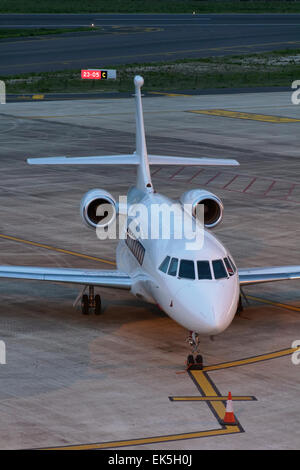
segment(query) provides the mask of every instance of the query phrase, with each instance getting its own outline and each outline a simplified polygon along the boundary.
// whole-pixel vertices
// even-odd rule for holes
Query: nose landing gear
[[[198,334],[194,332],[190,332],[189,336],[188,336],[186,341],[189,343],[192,349],[192,354],[189,354],[187,358],[187,367],[189,370],[192,366],[195,369],[203,370],[203,358],[201,354],[198,354],[194,355],[194,353],[198,353],[200,345],[199,335]]]
[[[187,367],[188,369],[194,366],[196,366],[192,368],[203,370],[203,359],[202,355],[198,354],[194,357],[194,355],[190,354],[187,358]]]
[[[81,302],[82,314],[87,315],[89,314],[92,309],[96,315],[100,315],[101,313],[101,298],[99,294],[94,295],[94,286],[89,286],[89,294],[83,294],[81,298]]]

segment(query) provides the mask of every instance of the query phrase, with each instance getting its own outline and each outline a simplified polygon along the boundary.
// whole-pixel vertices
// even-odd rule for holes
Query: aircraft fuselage
[[[134,236],[130,243],[124,239],[119,242],[117,250],[117,267],[122,271],[126,271],[133,279],[132,293],[145,301],[157,304],[161,309],[182,326],[201,335],[215,335],[225,330],[233,320],[238,304],[240,291],[237,270],[228,271],[224,262],[224,258],[232,257],[222,243],[210,232],[210,231],[203,229],[203,242],[199,244],[199,249],[186,249],[189,239],[159,238],[146,238]],[[157,193],[144,193],[133,187],[128,194],[128,205],[142,204],[148,214],[141,217],[140,233],[146,233],[146,224],[148,234],[150,234],[151,220],[149,214],[154,205],[160,206],[164,205],[175,207],[178,212],[184,210],[181,204]],[[198,272],[198,262],[206,267],[209,262],[210,278],[202,278],[202,274]],[[222,273],[215,273],[213,261],[220,266],[220,259],[225,267],[223,278]],[[169,267],[160,269],[164,260],[168,263],[169,256]],[[188,266],[188,271],[184,272],[184,264]],[[165,219],[161,225],[170,223]],[[130,217],[127,224],[130,228]],[[194,279],[191,267],[194,273]]]

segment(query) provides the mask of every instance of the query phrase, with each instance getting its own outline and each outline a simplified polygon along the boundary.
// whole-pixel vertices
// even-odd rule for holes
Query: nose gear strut
[[[187,358],[187,369],[191,369],[189,368],[193,367],[196,369],[202,369],[203,367],[203,359],[202,355],[198,354],[196,354],[194,357],[194,353],[199,353],[200,342],[199,335],[195,332],[190,331],[189,335],[186,340],[189,344],[190,345],[192,350],[192,354],[189,354]]]
[[[195,332],[190,331],[189,335],[186,340],[190,345],[192,349],[192,353],[198,352],[198,351],[200,344],[199,335]]]

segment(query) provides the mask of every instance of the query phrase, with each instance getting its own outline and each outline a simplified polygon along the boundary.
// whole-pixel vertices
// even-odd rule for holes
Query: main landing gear
[[[243,311],[244,310],[243,301],[244,299],[245,304],[248,305],[249,305],[249,302],[246,295],[245,294],[242,288],[240,288],[240,293],[239,300],[237,308],[236,315],[240,315]]]
[[[87,315],[93,310],[96,315],[100,315],[101,313],[101,298],[99,294],[94,295],[94,286],[89,286],[89,292],[87,296],[87,294],[83,294],[81,298],[81,302],[82,314]]]
[[[240,293],[239,300],[237,308],[236,315],[238,315],[242,313],[244,309],[242,301],[242,296]]]
[[[187,367],[188,369],[192,367],[196,369],[198,369],[202,370],[203,368],[203,359],[202,355],[198,353],[200,342],[198,334],[194,332],[190,332],[189,337],[188,335],[187,341],[190,345],[192,349],[192,354],[189,354],[187,358]]]

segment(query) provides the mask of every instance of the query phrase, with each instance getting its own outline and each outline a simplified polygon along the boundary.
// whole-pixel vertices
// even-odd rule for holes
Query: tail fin
[[[200,158],[191,158],[171,156],[148,155],[147,151],[144,124],[141,94],[141,88],[145,82],[142,76],[136,76],[134,79],[135,91],[136,113],[136,150],[133,155],[99,156],[77,157],[60,157],[30,158],[26,160],[30,164],[97,164],[115,164],[119,165],[128,164],[137,166],[137,181],[136,186],[143,191],[149,192],[153,192],[153,188],[150,171],[149,164],[164,165],[197,166],[217,166],[221,165],[228,166],[236,166],[240,164],[235,160],[230,159]]]
[[[141,96],[141,89],[144,83],[143,77],[139,76],[135,76],[134,80],[135,90],[136,116],[136,154],[139,160],[139,164],[137,174],[137,180],[136,187],[142,190],[147,190],[147,192],[153,192],[153,188],[152,184],[147,151],[145,133],[144,124],[142,103]]]

